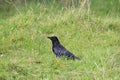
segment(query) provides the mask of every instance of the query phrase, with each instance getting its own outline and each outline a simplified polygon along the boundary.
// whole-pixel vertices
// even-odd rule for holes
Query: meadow
[[[120,78],[120,0],[90,0],[92,2],[86,3],[82,6],[75,6],[68,8],[66,8],[56,3],[49,3],[29,2],[21,4],[13,4],[7,3],[3,4],[0,8],[0,80],[119,80]],[[74,54],[82,60],[67,60],[63,58],[56,59],[56,58],[51,49],[52,45],[51,41],[46,37],[56,35],[60,40],[63,45]]]

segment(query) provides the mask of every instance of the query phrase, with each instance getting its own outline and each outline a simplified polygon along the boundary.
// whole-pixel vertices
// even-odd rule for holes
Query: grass
[[[105,4],[107,4],[107,7],[103,4],[99,3],[95,3],[97,0],[92,0],[91,5],[91,10],[89,13],[84,10],[80,10],[79,8],[65,9],[64,10],[61,6],[53,5],[54,6],[37,3],[29,3],[25,6],[21,5],[16,6],[15,4],[9,12],[2,10],[0,17],[0,80],[56,80],[110,80],[118,80],[120,77],[120,25],[120,20],[119,15],[120,13],[116,4],[120,4],[115,2],[117,1],[110,0],[114,6],[115,12],[113,13],[106,14],[106,10],[112,10],[107,8],[112,8],[110,2],[105,0]],[[77,56],[78,56],[82,59],[79,61],[75,61],[69,60],[63,59],[65,58],[56,59],[51,49],[51,42],[46,37],[52,35],[57,35],[63,45]],[[101,12],[101,7],[100,5],[104,5],[103,7]],[[100,0],[98,0],[98,2],[103,2]]]

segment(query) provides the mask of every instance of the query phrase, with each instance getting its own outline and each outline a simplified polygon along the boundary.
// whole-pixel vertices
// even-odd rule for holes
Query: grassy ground
[[[120,21],[120,11],[119,7],[120,3],[113,0],[92,0],[91,5],[91,11],[89,12],[85,10],[81,10],[78,8],[67,9],[63,9],[59,6],[55,5],[48,5],[36,3],[30,3],[26,5],[16,5],[12,6],[10,11],[5,9],[1,8],[0,14],[0,80],[119,80],[120,78]],[[69,60],[63,59],[65,58],[56,59],[51,49],[51,41],[46,38],[51,35],[57,35],[63,45],[77,56],[78,56],[82,59],[79,61],[75,61]],[[102,5],[102,1],[104,1],[103,3]]]

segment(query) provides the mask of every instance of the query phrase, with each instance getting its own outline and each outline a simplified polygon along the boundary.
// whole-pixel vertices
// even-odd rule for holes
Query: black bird
[[[56,56],[57,57],[64,56],[68,58],[66,59],[74,59],[72,60],[78,59],[79,61],[79,58],[74,55],[64,47],[62,46],[60,42],[56,36],[50,36],[52,37],[48,37],[52,42],[52,49],[54,53]]]

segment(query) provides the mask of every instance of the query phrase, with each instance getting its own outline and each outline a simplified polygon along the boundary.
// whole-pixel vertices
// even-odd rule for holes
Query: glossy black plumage
[[[56,56],[57,57],[65,56],[66,57],[69,59],[74,59],[72,60],[79,59],[79,58],[74,55],[63,46],[61,44],[56,36],[50,36],[52,37],[48,37],[52,42],[52,49],[54,53]]]

